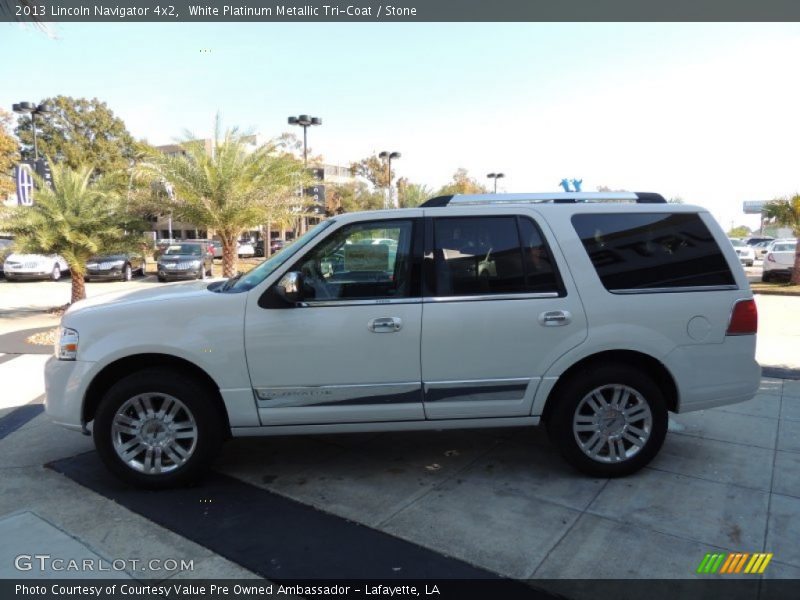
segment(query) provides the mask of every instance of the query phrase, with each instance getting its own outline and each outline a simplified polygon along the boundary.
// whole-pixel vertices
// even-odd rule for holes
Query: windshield
[[[296,240],[293,244],[271,258],[263,262],[235,282],[229,289],[240,291],[247,291],[251,289],[262,282],[278,268],[296,254],[312,239],[325,229],[335,223],[335,219],[329,219],[318,224]]]
[[[168,247],[164,254],[167,255],[184,255],[201,256],[201,246],[194,244],[176,244]]]

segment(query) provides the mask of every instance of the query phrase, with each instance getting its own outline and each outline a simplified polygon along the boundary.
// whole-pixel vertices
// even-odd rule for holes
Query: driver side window
[[[298,269],[303,275],[303,296],[307,301],[336,300],[385,299],[405,298],[409,296],[410,287],[412,220],[389,220],[358,223],[344,227],[330,236],[302,259]]]

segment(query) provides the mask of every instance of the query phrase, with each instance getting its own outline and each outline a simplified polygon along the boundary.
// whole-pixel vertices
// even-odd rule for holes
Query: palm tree
[[[63,164],[53,163],[52,168],[52,188],[38,177],[33,206],[21,206],[10,209],[7,219],[3,224],[3,229],[15,234],[17,247],[24,252],[44,253],[61,255],[68,264],[72,280],[71,303],[86,298],[84,280],[87,259],[100,252],[113,251],[133,246],[138,241],[139,221],[127,214],[122,197],[108,187],[102,178],[94,180],[92,167],[84,166],[74,169]]]
[[[800,237],[800,194],[796,194],[792,197],[787,199],[780,199],[767,203],[764,209],[765,216],[773,223],[780,226],[791,228],[795,237]],[[796,251],[791,280],[792,284],[800,285],[800,243]]]
[[[278,152],[274,144],[266,144],[252,150],[245,135],[235,128],[222,131],[220,117],[216,116],[214,136],[209,148],[205,143],[187,136],[182,145],[184,152],[172,155],[152,154],[149,166],[150,171],[165,179],[173,187],[175,199],[172,203],[174,214],[183,220],[215,230],[223,245],[223,275],[231,278],[236,272],[237,242],[242,231],[269,221],[277,201],[284,201],[291,196],[293,191],[309,181],[301,162],[289,154]]]

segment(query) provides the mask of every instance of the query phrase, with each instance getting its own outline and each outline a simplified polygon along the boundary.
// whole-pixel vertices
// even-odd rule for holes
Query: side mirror
[[[289,303],[294,304],[302,299],[302,290],[303,286],[302,275],[300,272],[287,272],[276,285],[276,291],[280,297]]]

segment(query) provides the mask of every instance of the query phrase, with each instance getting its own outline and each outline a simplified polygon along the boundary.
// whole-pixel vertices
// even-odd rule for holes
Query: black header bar
[[[796,0],[387,0],[307,0],[303,1],[257,0],[209,0],[205,2],[189,0],[91,0],[0,0],[0,21],[79,22],[112,22],[116,21],[149,22],[659,22],[755,22],[800,21],[800,3]]]

